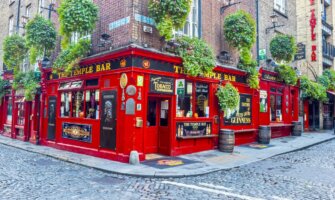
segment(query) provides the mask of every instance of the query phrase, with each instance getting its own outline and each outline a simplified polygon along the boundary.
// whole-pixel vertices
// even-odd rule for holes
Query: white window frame
[[[8,28],[9,34],[10,35],[12,35],[14,32],[14,16],[11,16],[9,19],[8,27],[9,26]]]
[[[31,4],[27,5],[29,6],[26,6],[25,16],[28,18],[30,18],[31,10]]]
[[[91,40],[91,34],[84,34],[82,35],[77,32],[73,32],[71,35],[70,42],[71,44],[75,44],[79,42],[80,39],[86,39]]]
[[[43,11],[42,6],[43,8],[45,4],[45,0],[39,0],[38,3],[38,13],[42,13]]]
[[[191,9],[186,21],[186,22],[183,28],[179,30],[174,31],[174,35],[177,36],[184,36],[195,37],[199,37],[199,29],[200,19],[199,14],[201,11],[199,8],[200,0],[192,0]]]
[[[274,0],[274,9],[279,12],[283,14],[286,14],[286,10],[287,4],[286,0]]]

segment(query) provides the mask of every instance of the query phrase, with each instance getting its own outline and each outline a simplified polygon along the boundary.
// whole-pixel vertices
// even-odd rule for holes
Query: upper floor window
[[[12,35],[14,32],[14,18],[12,15],[9,19],[9,25],[8,23],[9,28],[8,26],[9,30],[8,28],[9,34],[10,35]]]
[[[42,13],[43,10],[42,6],[43,8],[45,4],[45,0],[39,0],[38,3],[38,12],[41,13]]]
[[[286,0],[275,0],[274,3],[274,8],[275,10],[280,12],[281,13],[286,14]]]
[[[191,37],[197,37],[199,36],[199,32],[200,14],[201,13],[200,6],[200,0],[193,0],[192,3],[191,9],[186,22],[183,29],[179,30],[177,30],[175,34],[178,35],[185,35]]]
[[[30,18],[31,12],[31,4],[30,4],[27,6],[26,7],[25,17]]]
[[[77,32],[73,32],[75,33],[72,33],[70,41],[73,45],[74,44],[79,43],[77,42],[81,39],[91,39],[91,34],[88,33],[84,34],[80,34]]]

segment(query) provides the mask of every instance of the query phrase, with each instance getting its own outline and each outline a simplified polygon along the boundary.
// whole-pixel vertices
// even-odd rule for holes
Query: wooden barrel
[[[267,126],[260,126],[259,129],[258,142],[261,144],[268,144],[270,143],[271,135],[271,127]]]
[[[219,150],[223,152],[232,153],[234,149],[235,141],[235,135],[233,130],[223,129],[220,130],[219,139]]]
[[[292,136],[301,136],[303,131],[302,123],[297,121],[296,122],[292,122],[293,126]]]
[[[333,123],[330,117],[326,117],[325,119],[324,117],[324,123],[323,121],[324,127],[324,129],[329,130],[333,129]]]

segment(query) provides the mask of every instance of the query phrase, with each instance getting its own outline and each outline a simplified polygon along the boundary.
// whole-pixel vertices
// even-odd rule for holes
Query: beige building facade
[[[334,37],[335,31],[334,32],[335,16],[335,3],[331,0],[323,0],[319,1],[315,0],[297,0],[297,41],[301,46],[301,52],[305,51],[305,56],[301,57],[297,62],[297,66],[302,75],[307,75],[312,81],[317,81],[317,77],[322,75],[323,71],[327,69],[335,69],[334,57],[335,57]],[[334,99],[333,95],[328,95],[329,99],[328,103],[322,103],[310,100],[304,102],[304,121],[310,129],[327,129],[332,127],[334,112]]]

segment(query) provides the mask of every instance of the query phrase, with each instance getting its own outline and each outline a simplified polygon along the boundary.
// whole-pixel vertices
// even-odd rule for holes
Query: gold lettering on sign
[[[161,78],[154,78],[150,81],[152,81],[154,85],[155,91],[165,92],[169,93],[174,91],[173,90],[172,86],[170,82],[167,82],[161,81]]]

